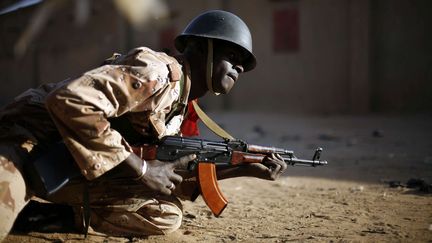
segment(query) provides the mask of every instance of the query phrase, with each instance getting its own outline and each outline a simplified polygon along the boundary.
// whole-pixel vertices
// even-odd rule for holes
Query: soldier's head
[[[181,34],[175,39],[175,45],[178,50],[183,53],[191,64],[192,73],[202,74],[203,78],[206,82],[198,83],[194,81],[194,85],[201,85],[203,90],[209,90],[214,93],[228,93],[232,88],[240,73],[252,70],[256,65],[256,59],[252,52],[252,40],[250,32],[247,26],[240,18],[233,14],[225,11],[217,10],[214,10],[203,13],[192,20]]]

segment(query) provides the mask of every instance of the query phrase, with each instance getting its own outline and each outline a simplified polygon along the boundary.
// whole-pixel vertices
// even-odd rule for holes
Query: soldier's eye
[[[236,57],[235,53],[231,52],[231,54],[230,52],[228,56],[231,61],[236,61],[237,57]]]

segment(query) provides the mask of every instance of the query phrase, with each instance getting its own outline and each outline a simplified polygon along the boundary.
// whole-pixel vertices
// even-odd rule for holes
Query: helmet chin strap
[[[211,38],[207,38],[208,42],[207,54],[208,52],[207,59],[207,67],[206,78],[208,90],[212,92],[212,93],[216,95],[220,95],[220,93],[215,92],[213,88],[212,76],[213,68],[213,42]]]

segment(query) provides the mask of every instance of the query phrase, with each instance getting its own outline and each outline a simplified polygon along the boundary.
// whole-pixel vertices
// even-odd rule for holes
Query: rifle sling
[[[192,101],[192,104],[198,116],[207,127],[208,128],[214,133],[220,137],[224,138],[226,140],[234,140],[234,137],[232,136],[226,131],[222,128],[207,115],[198,105],[195,101]]]

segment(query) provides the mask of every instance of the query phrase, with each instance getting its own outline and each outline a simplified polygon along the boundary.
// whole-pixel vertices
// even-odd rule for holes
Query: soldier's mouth
[[[238,78],[234,75],[230,74],[226,75],[231,79],[233,80],[234,83],[237,79]]]

